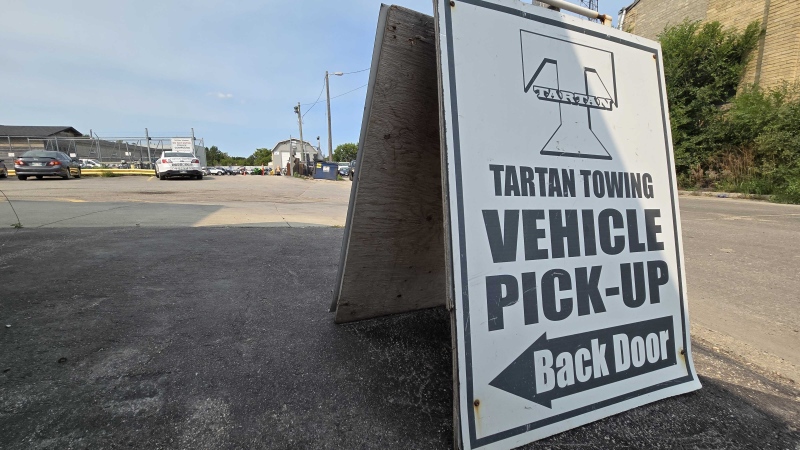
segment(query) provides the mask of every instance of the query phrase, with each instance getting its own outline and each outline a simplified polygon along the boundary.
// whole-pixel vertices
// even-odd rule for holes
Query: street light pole
[[[331,120],[330,100],[329,81],[329,73],[327,70],[325,73],[325,79],[327,102],[327,110],[328,132],[328,161],[332,163],[332,143]],[[333,75],[342,76],[344,72],[334,72]]]

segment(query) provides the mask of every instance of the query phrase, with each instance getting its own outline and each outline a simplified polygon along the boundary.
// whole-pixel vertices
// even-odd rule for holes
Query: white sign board
[[[192,138],[171,138],[171,150],[177,152],[185,152],[194,153],[194,149],[192,143]]]
[[[457,339],[461,439],[464,448],[511,448],[627,410],[700,387],[691,359],[679,209],[659,44],[598,24],[513,0],[436,2],[445,136],[449,226]]]

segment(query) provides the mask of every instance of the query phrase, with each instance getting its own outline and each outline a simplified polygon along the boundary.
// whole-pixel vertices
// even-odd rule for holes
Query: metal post
[[[60,151],[59,147],[58,142],[57,136],[54,136],[56,147],[56,151]]]
[[[98,158],[100,163],[103,164],[101,149],[99,140],[100,141],[99,137],[95,132],[95,142],[96,142]]]
[[[153,162],[152,160],[150,146],[150,140],[149,133],[147,128],[145,128],[145,132],[147,145],[148,159],[148,167],[149,169]]]
[[[191,130],[192,140],[192,152],[196,157],[195,139],[194,130],[192,126]]]
[[[325,73],[325,79],[327,102],[327,111],[328,133],[328,161],[332,163],[332,141],[331,118],[330,102],[329,81],[329,74],[327,70]]]
[[[572,12],[581,15],[588,17],[591,19],[599,19],[605,26],[611,26],[612,22],[612,17],[605,14],[601,14],[596,11],[561,0],[539,0],[540,2]]]
[[[298,122],[300,135],[301,159],[301,161],[305,161],[304,156],[304,142],[303,135],[302,122],[301,107],[299,102],[298,102],[296,110],[298,118]]]

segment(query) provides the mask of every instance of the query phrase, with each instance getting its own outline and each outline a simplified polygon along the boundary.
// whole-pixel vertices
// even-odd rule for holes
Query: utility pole
[[[325,76],[325,81],[327,100],[327,109],[328,131],[328,161],[331,162],[332,160],[332,147],[331,124],[330,97],[329,86],[329,73],[327,70]],[[343,72],[333,72],[332,75],[339,76],[345,75]]]
[[[328,133],[328,161],[331,162],[332,160],[332,142],[331,119],[330,101],[329,80],[329,73],[327,70],[325,73],[325,79],[327,102],[327,111]]]
[[[294,153],[292,150],[292,145],[294,144],[294,140],[292,135],[290,133],[289,146],[289,162],[290,162],[289,166],[289,170],[287,171],[287,175],[291,176],[292,174],[292,166],[291,162],[293,161]]]
[[[302,122],[301,107],[299,101],[296,107],[295,106],[295,111],[298,117],[298,121],[300,136],[301,156],[303,163],[305,162],[304,153],[304,144],[303,135]]]
[[[147,145],[148,159],[148,168],[153,164],[152,157],[151,158],[150,140],[149,133],[147,128],[145,128],[145,132]]]

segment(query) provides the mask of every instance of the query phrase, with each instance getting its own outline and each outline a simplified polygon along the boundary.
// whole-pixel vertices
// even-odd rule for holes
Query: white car
[[[159,179],[164,180],[169,177],[176,176],[195,178],[199,180],[203,179],[203,171],[199,160],[194,154],[186,152],[181,152],[165,151],[156,162],[155,167],[155,174]]]
[[[79,159],[79,163],[83,165],[83,167],[88,168],[101,168],[102,164],[99,162],[95,160],[91,159]]]

